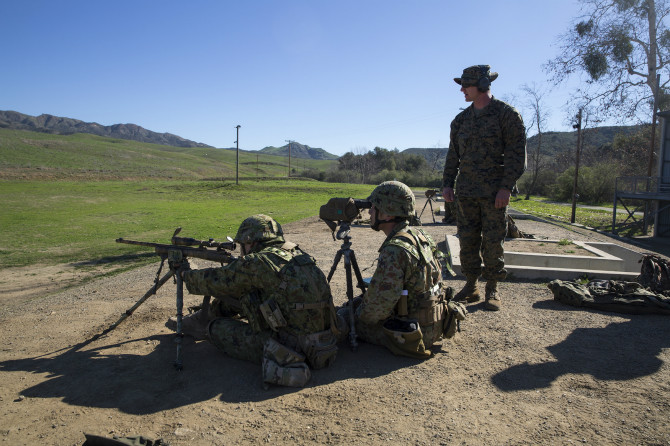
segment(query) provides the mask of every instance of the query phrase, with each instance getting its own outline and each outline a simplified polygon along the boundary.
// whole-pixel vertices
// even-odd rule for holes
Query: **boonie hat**
[[[490,65],[476,65],[467,68],[463,70],[463,74],[458,78],[454,78],[454,81],[458,84],[464,86],[473,86],[477,85],[480,79],[484,77],[488,77],[490,82],[494,81],[498,76],[498,72],[490,72]]]

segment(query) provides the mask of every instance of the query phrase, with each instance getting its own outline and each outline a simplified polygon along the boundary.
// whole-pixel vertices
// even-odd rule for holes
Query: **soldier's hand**
[[[507,206],[509,204],[510,200],[511,191],[507,189],[501,188],[498,192],[495,199],[495,207],[498,208],[503,208]]]
[[[442,191],[442,195],[446,203],[447,202],[453,202],[455,198],[454,193],[454,189],[449,187],[445,187]]]

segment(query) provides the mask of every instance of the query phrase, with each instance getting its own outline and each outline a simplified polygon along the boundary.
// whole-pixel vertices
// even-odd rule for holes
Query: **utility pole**
[[[581,108],[577,115],[577,124],[572,127],[577,129],[577,145],[576,149],[575,172],[574,181],[573,185],[572,204],[571,223],[575,223],[576,208],[577,192],[578,179],[581,145],[582,110]]]
[[[295,141],[289,140],[285,140],[285,142],[288,142],[288,177],[290,177],[291,163],[291,143]]]
[[[236,143],[236,184],[239,184],[239,131],[240,125],[236,126],[237,131],[237,135],[235,143]]]

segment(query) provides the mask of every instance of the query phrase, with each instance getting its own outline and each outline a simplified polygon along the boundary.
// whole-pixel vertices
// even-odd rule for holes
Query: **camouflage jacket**
[[[419,228],[409,226],[407,221],[396,225],[379,250],[378,265],[363,300],[357,311],[357,318],[360,322],[371,325],[379,323],[397,314],[396,306],[403,290],[408,290],[408,312],[410,316],[418,311],[423,301],[427,300],[426,292],[441,281],[441,267],[436,253],[437,249],[435,244],[428,234]],[[418,243],[419,247],[408,239],[409,235],[426,241]],[[428,257],[427,264],[421,257]]]
[[[526,168],[526,136],[523,121],[516,109],[502,101],[492,98],[491,102],[482,110],[476,111],[473,104],[457,115],[451,124],[450,145],[446,158],[443,176],[443,187],[456,187],[456,194],[465,197],[495,197],[500,188],[511,190]]]
[[[325,330],[330,327],[330,310],[332,303],[330,287],[323,272],[317,267],[313,258],[302,251],[296,245],[288,243],[265,246],[259,251],[243,256],[224,266],[189,271],[184,274],[184,283],[191,294],[208,295],[231,302],[238,302],[244,316],[259,323],[262,329],[269,328],[260,313],[259,305],[271,298],[275,301],[287,323],[286,329],[294,335],[309,334]],[[286,267],[294,257],[299,266],[286,273]]]

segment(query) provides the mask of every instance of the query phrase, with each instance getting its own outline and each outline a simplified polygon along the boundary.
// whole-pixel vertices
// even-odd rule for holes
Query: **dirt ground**
[[[288,444],[411,444],[415,445],[548,444],[670,444],[670,319],[666,316],[640,316],[601,312],[569,307],[554,301],[545,281],[508,281],[500,285],[504,308],[496,313],[484,311],[481,303],[471,304],[461,332],[452,340],[443,342],[432,359],[421,361],[395,356],[381,347],[361,343],[355,353],[344,342],[333,367],[314,372],[311,382],[302,389],[261,386],[259,366],[226,357],[208,343],[184,340],[182,372],[171,366],[176,354],[174,336],[163,324],[175,311],[175,285],[170,281],[111,333],[81,348],[76,347],[111,325],[151,287],[159,263],[64,289],[64,285],[86,277],[75,265],[0,271],[0,320],[3,344],[0,350],[0,442],[10,445],[82,445],[85,432],[108,437],[141,435],[179,445]],[[315,217],[284,226],[286,236],[314,256],[327,275],[340,246],[324,223]],[[650,251],[588,230],[570,229],[516,217],[518,229],[537,238],[612,241],[641,252]],[[354,252],[364,277],[370,276],[383,235],[361,225],[351,229]],[[337,305],[346,300],[344,265],[339,264],[331,283]],[[440,242],[456,227],[435,223],[427,212],[422,218],[426,229]],[[454,289],[463,286],[463,277],[449,279]],[[201,297],[185,295],[187,306],[198,303]]]

